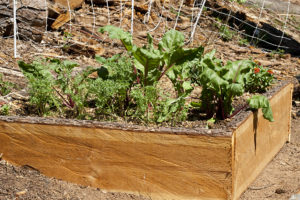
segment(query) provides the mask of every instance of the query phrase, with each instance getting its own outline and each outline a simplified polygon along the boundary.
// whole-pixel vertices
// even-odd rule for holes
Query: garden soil
[[[223,60],[252,59],[261,64],[273,70],[275,76],[278,80],[287,79],[291,80],[296,86],[292,114],[292,133],[290,142],[284,145],[282,149],[257,178],[241,196],[240,200],[254,200],[258,199],[275,200],[286,200],[296,193],[300,191],[300,90],[299,83],[295,77],[300,76],[300,59],[287,54],[269,53],[249,45],[239,44],[238,34],[236,38],[230,41],[224,41],[218,36],[210,33],[215,32],[216,28],[211,17],[205,14],[205,20],[200,21],[202,29],[196,35],[200,44],[205,45],[207,51],[217,49],[217,56]],[[43,176],[42,174],[28,166],[19,167],[13,166],[1,159],[1,151],[0,154],[0,200],[21,199],[40,199],[44,200],[55,199],[111,200],[115,200],[119,199],[124,200],[139,200],[148,199],[148,197],[139,196],[122,193],[114,193],[106,192],[98,188],[94,188],[82,186]],[[31,41],[18,41],[18,52],[22,59],[28,62],[33,60],[39,56],[43,56],[54,57],[64,59],[71,59],[79,63],[81,67],[98,65],[92,57],[95,55],[85,54],[83,48],[75,47],[81,51],[76,53],[70,49],[66,51],[66,46],[58,42],[65,41],[64,35],[59,32],[49,32],[50,38],[43,38],[47,45],[38,44]],[[13,40],[0,38],[0,73],[5,74],[5,79],[18,83],[21,89],[25,86],[26,82],[17,65],[16,59],[13,58]],[[98,52],[104,56],[108,56],[125,51],[118,42],[113,43],[100,35],[94,34],[102,41],[100,50]],[[146,35],[141,26],[136,21],[135,32],[136,43],[142,44],[146,39]],[[12,97],[14,101],[20,101],[24,100],[21,92]],[[75,41],[77,36],[83,38],[82,30],[71,34],[75,37],[71,39]],[[160,37],[163,31],[158,28],[153,34],[155,38]],[[78,10],[79,13],[84,14],[86,9],[90,10],[87,4],[83,8]],[[178,22],[181,28],[185,27],[185,18],[182,16],[182,20]],[[107,13],[104,7],[99,7],[96,13]],[[115,19],[119,19],[119,15],[112,19],[111,24],[118,23]],[[72,23],[81,24],[80,18]],[[95,24],[98,27],[104,25],[99,22]],[[57,48],[51,48],[49,42],[53,44]],[[96,19],[100,19],[104,16],[97,16]],[[124,19],[124,23],[131,21]],[[76,27],[71,30],[76,32]],[[295,21],[289,21],[289,23],[295,23]]]

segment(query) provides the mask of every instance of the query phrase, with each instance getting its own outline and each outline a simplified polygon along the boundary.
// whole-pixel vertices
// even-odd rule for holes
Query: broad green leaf
[[[264,118],[272,122],[274,121],[273,116],[272,110],[270,106],[269,99],[268,101],[267,97],[260,95],[255,95],[248,99],[249,107],[252,109],[256,109],[262,108],[262,110]]]
[[[18,61],[18,64],[24,74],[27,78],[40,78],[50,80],[54,79],[53,78],[53,77],[49,70],[43,65],[38,62],[33,62],[32,64],[28,64],[23,61]]]
[[[205,68],[199,78],[200,78],[201,82],[209,87],[211,87],[219,94],[221,94],[221,87],[225,86],[229,83],[228,82],[224,80],[213,70],[209,68]]]
[[[200,102],[191,102],[191,106],[197,108],[201,108],[202,106],[201,100]]]
[[[221,72],[223,69],[222,67],[218,65],[219,64],[215,62],[215,59],[206,58],[202,60],[201,64],[205,67],[209,68],[216,72],[216,73],[221,74]]]
[[[230,84],[229,83],[227,90],[227,94],[231,96],[241,96],[244,92],[244,88],[242,84],[234,83]]]
[[[121,40],[123,44],[127,50],[127,51],[131,51],[133,47],[132,41],[132,37],[130,33],[126,32],[119,28],[111,25],[109,25],[99,28],[99,32],[104,33],[104,32],[108,32],[111,39],[117,39]]]
[[[199,53],[203,53],[204,49],[204,48],[200,46],[201,47],[190,49],[184,49],[180,47],[178,48],[172,53],[171,54],[167,53],[164,55],[167,66],[170,66],[174,64],[176,65],[180,65],[188,61],[190,61],[196,58]]]
[[[215,56],[216,50],[214,49],[208,53],[206,53],[203,57],[203,59],[209,59],[213,60],[214,58],[214,54]]]
[[[248,60],[239,60],[241,61],[230,62],[226,63],[228,64],[224,66],[224,69],[226,69],[226,73],[223,76],[226,80],[232,83],[240,83],[244,84],[244,79],[245,75],[249,73],[251,70],[250,64]]]
[[[174,70],[169,70],[167,73],[168,78],[172,81],[172,82],[176,80],[177,76],[177,72],[176,75]]]
[[[188,92],[190,92],[194,89],[193,88],[190,81],[184,81],[182,85],[183,89]]]
[[[153,85],[153,86],[157,84],[157,81],[158,79],[161,75],[161,71],[160,71],[156,68],[153,69],[148,72],[147,81],[147,85]]]
[[[141,63],[144,67],[148,67],[149,68],[148,71],[152,70],[154,68],[158,67],[162,59],[162,57],[157,50],[154,50],[150,51],[146,49],[142,48],[137,48],[135,52],[133,52],[133,55],[136,60]]]
[[[153,44],[153,37],[148,33],[147,33],[148,47],[148,49],[152,49],[150,50],[154,49]]]
[[[106,59],[103,57],[96,55],[95,58],[96,61],[101,64],[105,64],[106,63]]]
[[[159,45],[159,49],[162,53],[162,51],[171,52],[183,46],[184,44],[184,37],[183,33],[180,32],[173,29],[169,31],[163,36],[163,37],[161,41],[159,42],[158,47]]]
[[[257,109],[267,107],[269,106],[269,102],[267,98],[265,96],[259,95],[255,95],[251,97],[248,101],[249,105],[251,109]]]
[[[145,85],[151,84],[157,81],[160,76],[161,72],[161,71],[157,70],[160,65],[162,60],[162,55],[160,55],[159,51],[154,49],[138,48],[137,47],[133,53],[135,67],[141,71],[143,75],[144,83]]]
[[[109,72],[107,68],[103,66],[99,68],[98,67],[97,72],[98,76],[104,80],[106,80],[108,78]]]
[[[67,60],[65,60],[64,62],[63,60],[63,65],[69,69],[71,69],[78,66],[79,65],[75,62]]]
[[[21,69],[25,75],[29,73],[34,73],[35,71],[35,67],[33,65],[25,63],[24,61],[18,61],[18,64]]]
[[[144,74],[145,69],[143,65],[136,59],[134,57],[133,61],[134,65],[136,68],[137,69],[143,74]]]

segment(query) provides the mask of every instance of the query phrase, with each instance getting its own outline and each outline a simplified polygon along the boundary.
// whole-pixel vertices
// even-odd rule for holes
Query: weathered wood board
[[[234,170],[233,168],[234,180],[233,192],[236,200],[242,193],[258,175],[269,162],[278,152],[287,140],[288,140],[291,128],[291,108],[292,90],[290,86],[287,86],[280,91],[277,95],[273,96],[270,102],[274,117],[275,122],[270,122],[264,119],[261,110],[260,111],[249,116],[247,120],[233,132],[234,142],[234,153],[235,151],[234,160]]]
[[[292,84],[287,84],[270,99],[273,110],[275,122],[271,123],[263,119],[261,111],[254,115],[249,113],[244,120],[231,134],[216,134],[202,133],[194,134],[182,132],[173,133],[166,131],[155,132],[151,131],[140,131],[117,128],[67,125],[46,123],[31,123],[25,118],[8,118],[0,117],[0,153],[3,153],[3,159],[18,165],[29,165],[46,175],[77,183],[101,188],[110,191],[128,192],[148,196],[154,199],[237,199],[240,195],[262,170],[265,166],[275,155],[287,140],[290,133],[290,119]],[[258,123],[254,123],[256,118]]]

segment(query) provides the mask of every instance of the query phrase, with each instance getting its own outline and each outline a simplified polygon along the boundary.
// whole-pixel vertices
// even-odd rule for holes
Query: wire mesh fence
[[[130,0],[36,0],[31,1],[25,0],[0,0],[0,34],[3,40],[9,40],[8,46],[12,45],[6,54],[23,58],[28,51],[32,55],[47,54],[47,50],[54,52],[63,51],[70,54],[75,53],[91,56],[104,53],[104,49],[109,49],[106,53],[113,49],[117,52],[122,52],[121,44],[116,41],[110,41],[106,35],[98,33],[98,28],[107,25],[117,26],[131,33],[134,39],[142,44],[146,39],[147,33],[153,34],[157,43],[167,30],[174,29],[181,31],[185,34],[187,45],[206,45],[220,39],[224,41],[236,40],[240,44],[246,46],[257,46],[266,50],[282,51],[296,55],[300,54],[299,49],[299,36],[298,11],[295,7],[300,6],[291,0],[273,1],[278,3],[277,7],[270,6],[270,0],[250,0],[243,2],[232,0]],[[23,41],[30,42],[31,48],[24,47]],[[0,61],[6,63],[5,59],[0,57]]]

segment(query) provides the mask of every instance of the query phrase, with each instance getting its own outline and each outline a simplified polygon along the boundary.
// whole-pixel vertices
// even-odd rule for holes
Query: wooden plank
[[[291,129],[291,114],[292,83],[286,86],[270,100],[270,102],[273,112],[275,122],[270,122],[264,119],[260,110],[257,114],[252,114],[234,133],[234,138],[235,150],[233,172],[233,199],[237,199],[241,194],[255,179],[263,169],[279,151],[286,141],[288,140]],[[256,120],[256,116],[258,120],[257,128],[255,125]]]
[[[53,23],[51,26],[51,28],[56,30],[58,29],[66,23],[70,21],[71,21],[72,17],[71,13],[67,11],[66,13],[60,14],[57,18]]]
[[[19,165],[29,165],[39,170],[46,175],[81,184],[97,187],[111,191],[124,192],[146,195],[153,199],[237,199],[276,154],[288,138],[290,132],[292,85],[290,84],[285,86],[271,98],[271,105],[273,110],[275,122],[271,123],[264,119],[260,111],[256,114],[250,114],[238,127],[233,133],[211,134],[197,130],[197,134],[188,133],[188,130],[182,131],[177,130],[175,134],[166,130],[154,132],[146,129],[117,129],[116,124],[107,126],[86,123],[74,120],[59,120],[54,122],[41,118],[24,118],[8,117],[0,121],[0,152],[6,160]]]
[[[67,126],[43,125],[23,123],[14,123],[0,122],[0,151],[3,155],[3,159],[19,165],[29,165],[39,170],[46,175],[85,185],[97,187],[111,191],[120,191],[146,195],[154,199],[229,199],[232,188],[231,168],[232,164],[231,137],[212,137],[197,135],[181,135],[158,133],[136,132]]]

